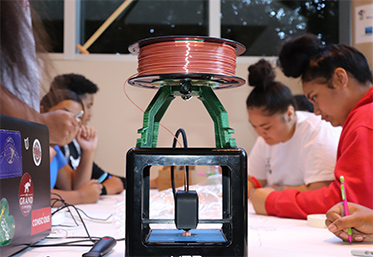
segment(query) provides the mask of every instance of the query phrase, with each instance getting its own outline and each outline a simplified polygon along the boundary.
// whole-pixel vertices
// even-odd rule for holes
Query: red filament
[[[181,40],[179,41],[170,41],[154,43],[141,47],[138,58],[138,76],[162,74],[187,73],[199,73],[225,75],[234,76],[236,67],[236,55],[235,48],[230,45],[223,43],[186,40]]]

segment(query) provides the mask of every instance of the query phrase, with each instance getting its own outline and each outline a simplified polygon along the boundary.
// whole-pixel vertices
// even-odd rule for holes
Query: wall
[[[73,60],[53,59],[57,74],[74,72],[84,75],[98,85],[100,89],[96,96],[93,111],[93,117],[90,124],[98,130],[99,136],[99,143],[95,158],[96,163],[107,171],[124,177],[125,165],[125,155],[128,150],[136,145],[136,139],[141,136],[136,131],[142,127],[143,114],[126,97],[123,90],[123,85],[126,79],[137,72],[137,59],[134,57],[127,61],[87,60]],[[215,147],[213,122],[200,100],[194,98],[187,102],[177,97],[170,105],[161,122],[174,133],[181,127],[187,131],[189,147]],[[238,146],[244,149],[249,153],[256,139],[256,135],[249,124],[245,104],[246,99],[251,89],[246,84],[240,87],[215,91],[218,97],[227,111],[230,125],[235,131],[234,137]],[[147,107],[157,90],[130,86],[126,84],[126,91],[133,101],[143,109]],[[237,62],[236,76],[247,79],[247,67],[251,64],[255,63],[258,59],[242,57]],[[277,79],[288,85],[294,93],[302,93],[299,81],[285,78],[279,70]],[[160,127],[159,132],[158,146],[171,147],[173,139],[172,135]]]
[[[351,9],[352,17],[351,15],[352,21],[352,46],[356,48],[364,54],[367,58],[367,60],[372,71],[373,69],[373,42],[357,43],[356,40],[356,33],[355,29],[356,25],[356,18],[357,20],[355,9],[358,7],[362,6],[373,5],[373,1],[371,0],[353,0],[351,4]],[[369,20],[373,20],[371,16]]]

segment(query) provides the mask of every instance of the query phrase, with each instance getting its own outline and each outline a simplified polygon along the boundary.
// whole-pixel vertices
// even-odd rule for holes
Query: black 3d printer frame
[[[246,153],[243,149],[235,148],[229,149],[207,148],[131,148],[127,154],[127,163],[126,176],[127,180],[126,199],[126,256],[180,256],[185,255],[208,256],[248,256],[247,231],[248,227],[247,212],[247,158]],[[150,166],[220,166],[222,170],[222,220],[218,221],[211,220],[211,223],[222,223],[221,231],[227,242],[208,243],[204,242],[187,242],[153,243],[146,241],[151,231],[149,219],[150,171]],[[204,223],[210,223],[206,219]]]

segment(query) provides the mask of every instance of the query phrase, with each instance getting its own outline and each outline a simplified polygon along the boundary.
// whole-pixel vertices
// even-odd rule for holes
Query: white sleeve
[[[308,140],[304,145],[303,157],[301,159],[306,160],[303,162],[304,176],[304,181],[306,185],[314,182],[335,180],[334,171],[336,161],[337,149],[340,135],[341,131],[341,128],[335,128],[328,124],[324,124],[316,129],[308,139]]]
[[[262,138],[258,137],[253,148],[252,149],[249,156],[249,175],[254,177],[258,179],[267,179],[266,177],[265,164],[266,164],[265,159],[266,159],[265,154],[265,149],[266,144]]]

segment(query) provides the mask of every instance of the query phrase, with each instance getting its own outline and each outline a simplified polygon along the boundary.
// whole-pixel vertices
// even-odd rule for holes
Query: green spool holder
[[[214,122],[215,138],[216,148],[236,148],[236,140],[230,136],[235,132],[230,126],[229,128],[228,115],[225,109],[213,91],[212,87],[214,86],[213,81],[202,86],[193,86],[191,82],[186,79],[177,86],[173,85],[167,85],[167,81],[160,87],[144,113],[143,127],[137,131],[141,134],[141,138],[137,139],[136,147],[141,148],[156,148],[158,137],[159,124],[169,105],[176,96],[180,96],[184,99],[188,99],[196,95],[200,101],[201,100],[208,112]]]

